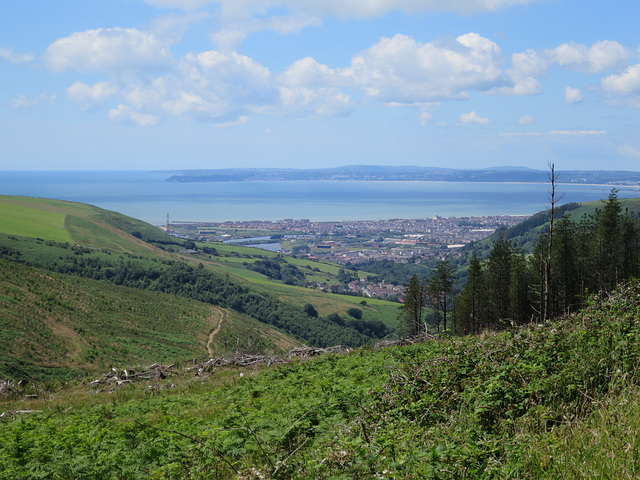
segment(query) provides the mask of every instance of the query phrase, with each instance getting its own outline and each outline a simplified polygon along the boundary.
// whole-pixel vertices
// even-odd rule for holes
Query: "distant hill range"
[[[194,170],[178,171],[165,181],[172,182],[231,182],[254,181],[422,181],[463,182],[508,182],[541,183],[549,182],[549,171],[507,166],[483,169],[452,169],[429,167],[405,166],[377,166],[356,165],[322,169],[239,168],[235,169]],[[624,185],[640,185],[640,172],[618,171],[556,170],[558,183]]]

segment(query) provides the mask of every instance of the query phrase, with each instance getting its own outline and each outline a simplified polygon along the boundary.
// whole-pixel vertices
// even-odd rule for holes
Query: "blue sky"
[[[19,0],[0,4],[0,170],[91,170],[274,167],[314,168],[356,164],[409,165],[473,168],[512,165],[543,169],[554,162],[557,169],[595,169],[640,170],[640,2],[634,0],[255,0]]]

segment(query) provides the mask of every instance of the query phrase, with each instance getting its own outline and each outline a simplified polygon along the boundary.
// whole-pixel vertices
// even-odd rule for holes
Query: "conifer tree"
[[[622,208],[617,196],[617,190],[613,188],[603,209],[596,212],[596,229],[594,237],[596,241],[596,259],[597,289],[607,291],[612,290],[622,278],[622,257],[621,253],[622,223]]]
[[[455,302],[454,316],[456,324],[456,332],[462,335],[473,333],[478,333],[482,327],[482,323],[486,313],[486,299],[485,276],[481,261],[476,251],[474,251],[470,259],[466,283],[461,293],[456,297]]]
[[[436,313],[436,318],[441,319],[443,323],[443,328],[446,333],[447,330],[447,323],[448,313],[452,305],[452,299],[453,289],[455,282],[454,269],[448,256],[439,262],[427,281],[426,289]]]
[[[489,319],[493,322],[501,322],[508,319],[510,311],[510,290],[513,247],[500,233],[492,249],[488,263],[488,272],[487,287],[489,299]]]
[[[423,308],[425,297],[424,287],[415,273],[411,278],[405,290],[405,303],[400,307],[401,311],[401,315],[409,331],[409,335],[416,335],[420,333],[424,330],[423,315]]]

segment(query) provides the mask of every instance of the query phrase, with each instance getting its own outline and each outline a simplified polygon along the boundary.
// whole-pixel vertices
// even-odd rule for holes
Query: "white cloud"
[[[472,112],[462,114],[459,119],[460,122],[466,124],[473,124],[486,125],[490,123],[489,119],[485,117],[481,117],[474,111],[470,111]]]
[[[203,113],[207,115],[216,116],[211,114],[216,110],[213,103],[202,98],[201,96],[191,92],[179,91],[175,98],[166,101],[162,103],[162,107],[164,110],[172,115],[180,117],[194,113]]]
[[[291,115],[318,117],[343,116],[348,114],[353,110],[354,105],[350,97],[336,88],[320,88],[312,89],[304,87],[280,87],[280,94],[281,105],[276,108],[271,108],[270,111],[275,112],[280,112]]]
[[[322,85],[335,84],[338,79],[334,78],[338,75],[336,70],[332,69],[325,65],[320,64],[310,57],[307,57],[292,63],[279,78],[280,82],[284,85],[291,86],[317,86]]]
[[[108,114],[108,118],[115,121],[131,122],[143,127],[157,125],[159,123],[159,119],[154,115],[144,113],[136,111],[125,105],[119,105],[118,107],[110,110]]]
[[[565,89],[565,102],[569,104],[577,103],[582,102],[584,98],[579,88],[578,89],[567,86]]]
[[[156,37],[152,34],[134,29],[117,28],[99,29],[77,32],[56,41],[48,47],[45,56],[46,64],[54,71],[59,72],[69,68],[88,73],[95,73],[118,74],[126,72],[135,72],[154,71],[166,66],[172,61],[166,42]]]
[[[428,112],[424,111],[417,116],[421,125],[426,125],[432,118],[432,114]]]
[[[555,130],[550,132],[550,133],[555,135],[576,136],[582,137],[587,136],[593,136],[602,135],[606,133],[605,131],[601,130]]]
[[[628,146],[621,146],[618,148],[618,152],[623,155],[626,156],[634,157],[640,159],[640,149]]]
[[[27,54],[15,53],[12,48],[8,48],[2,47],[4,48],[0,48],[0,58],[7,61],[11,63],[26,63],[31,62],[34,58],[33,54]]]
[[[486,91],[504,82],[500,66],[501,56],[500,48],[493,42],[475,33],[467,33],[446,44],[440,43],[418,43],[411,37],[399,34],[391,38],[383,38],[376,44],[353,58],[350,66],[340,71],[341,76],[352,77],[354,83],[362,88],[367,95],[388,102],[408,103],[429,101],[444,98],[454,99],[468,98],[468,90]]]
[[[118,88],[108,82],[98,82],[91,86],[79,81],[78,81],[66,89],[66,93],[68,98],[76,102],[87,104],[92,104],[101,102],[105,99],[118,93]]]
[[[144,79],[129,81],[127,85],[121,88],[123,103],[109,112],[109,118],[116,120],[126,120],[141,125],[154,125],[163,117],[193,118],[197,120],[215,123],[226,126],[237,123],[237,119],[246,118],[248,113],[253,113],[278,104],[280,100],[280,91],[273,84],[272,76],[268,69],[247,57],[233,52],[227,54],[216,51],[206,51],[197,55],[189,54],[176,64],[176,68],[172,73],[149,80]]]
[[[534,119],[532,116],[526,115],[519,118],[518,123],[520,125],[530,125],[534,123]]]
[[[300,31],[304,28],[311,26],[320,26],[322,22],[320,18],[304,13],[292,13],[279,16],[274,16],[266,18],[241,19],[236,21],[226,22],[224,28],[209,35],[209,38],[217,45],[218,49],[224,52],[228,52],[234,49],[251,33],[267,30],[271,30],[281,34],[288,34]]]
[[[623,73],[610,75],[602,80],[602,87],[606,92],[624,95],[640,94],[640,64],[636,64],[626,69]]]
[[[561,67],[591,73],[596,73],[622,66],[633,53],[628,49],[617,42],[608,40],[594,43],[590,48],[585,45],[572,43],[563,44],[553,49],[549,49],[545,53],[550,62],[556,63]]]
[[[548,66],[547,61],[544,56],[529,48],[526,52],[513,54],[512,57],[512,63],[514,71],[518,72],[521,76],[539,76],[546,73]]]
[[[56,95],[52,93],[52,94],[43,93],[37,96],[31,96],[21,95],[11,100],[10,105],[15,109],[35,107],[42,103],[55,103],[56,99]]]
[[[219,123],[213,125],[219,128],[229,128],[237,126],[243,125],[249,122],[249,118],[246,116],[240,116],[235,120],[227,122]]]
[[[534,77],[522,76],[516,72],[511,70],[507,72],[507,76],[511,79],[511,85],[498,87],[491,89],[487,92],[494,95],[515,96],[530,96],[539,94],[542,90],[542,86]]]
[[[214,93],[220,98],[229,98],[230,100],[261,103],[274,97],[276,93],[271,84],[271,74],[268,68],[263,66],[246,56],[233,52],[226,54],[216,51],[207,51],[196,55],[187,55],[183,68],[189,69],[185,73],[189,75],[185,78]]]

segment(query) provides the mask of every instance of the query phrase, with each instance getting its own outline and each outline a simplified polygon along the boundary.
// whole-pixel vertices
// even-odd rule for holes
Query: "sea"
[[[379,220],[398,218],[471,217],[498,215],[530,215],[549,207],[549,184],[531,183],[438,182],[410,181],[269,181],[198,183],[181,183],[165,181],[176,172],[156,171],[0,171],[0,195],[18,195],[80,202],[119,212],[155,225],[165,225],[168,216],[171,222],[210,222],[262,220],[307,219],[314,221]],[[612,187],[603,185],[564,184],[556,184],[557,204],[607,199]],[[640,196],[640,188],[622,187],[618,193],[619,198]]]

